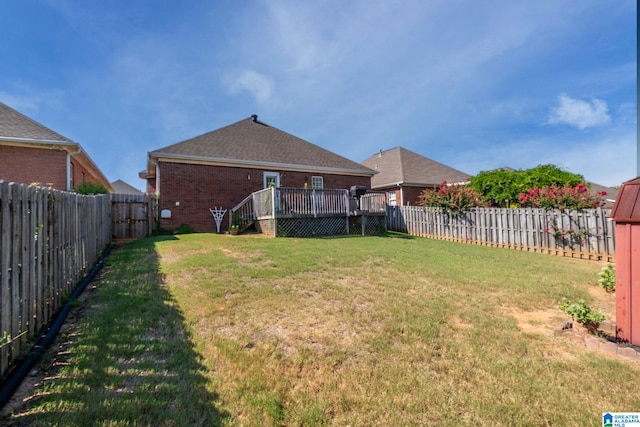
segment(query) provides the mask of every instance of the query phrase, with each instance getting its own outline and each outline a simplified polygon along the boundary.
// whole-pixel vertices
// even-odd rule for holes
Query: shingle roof
[[[145,194],[136,188],[125,182],[119,179],[111,183],[112,188],[113,188],[115,193],[120,194],[136,194],[134,195]]]
[[[379,172],[371,178],[372,189],[382,188],[399,184],[419,186],[427,186],[438,185],[443,181],[454,183],[466,181],[470,176],[465,173],[423,156],[402,147],[396,147],[385,151],[381,151],[365,160],[362,164]]]
[[[54,141],[64,143],[72,143],[72,141],[24,115],[19,112],[0,102],[0,139],[7,139],[14,138],[38,141],[45,141],[49,142]]]
[[[635,223],[640,222],[640,177],[624,182],[618,193],[618,196],[611,212],[611,216],[616,222]]]
[[[162,157],[201,160],[214,160],[219,162],[259,164],[287,165],[301,167],[320,168],[337,171],[341,170],[371,175],[375,172],[360,164],[350,160],[262,122],[258,121],[256,115],[238,122],[204,134],[154,151],[149,154],[153,157]]]

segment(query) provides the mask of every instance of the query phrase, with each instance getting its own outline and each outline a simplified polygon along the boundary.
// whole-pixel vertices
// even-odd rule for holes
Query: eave
[[[158,152],[150,152],[148,157],[160,162],[164,162],[190,164],[196,164],[231,167],[255,168],[316,173],[321,173],[345,175],[360,176],[372,176],[378,172],[372,170],[350,169],[328,167],[307,165],[302,165],[272,162],[268,162],[239,159],[217,158],[198,156],[189,156]]]

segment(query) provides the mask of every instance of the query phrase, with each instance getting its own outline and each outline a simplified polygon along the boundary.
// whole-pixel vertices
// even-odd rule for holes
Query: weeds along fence
[[[615,240],[614,223],[609,219],[610,209],[567,210],[486,208],[474,208],[457,215],[452,214],[442,209],[411,206],[387,206],[387,229],[413,235],[460,242],[552,254],[562,256],[595,260],[613,261],[615,257]]]
[[[93,268],[101,253],[111,242],[111,195],[85,196],[40,187],[0,182],[0,335],[0,377],[4,376],[16,360],[23,355],[35,334],[48,323],[62,306],[77,284]]]

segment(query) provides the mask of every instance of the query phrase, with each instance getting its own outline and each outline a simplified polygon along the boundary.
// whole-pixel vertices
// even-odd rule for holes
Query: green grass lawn
[[[556,306],[563,297],[592,301],[602,263],[389,234],[381,237],[351,237],[304,239],[196,234],[142,239],[115,249],[92,297],[80,308],[86,312],[67,335],[63,363],[7,421],[19,425],[235,425],[252,426],[275,425],[401,426],[408,425],[531,426],[600,425],[602,411],[640,411],[639,362],[585,349],[584,345],[552,331],[567,318]]]

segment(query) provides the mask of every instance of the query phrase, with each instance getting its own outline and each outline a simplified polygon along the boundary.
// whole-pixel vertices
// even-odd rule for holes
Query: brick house
[[[371,190],[376,191],[385,191],[388,205],[418,205],[419,196],[423,190],[431,188],[438,188],[442,181],[449,183],[463,183],[469,179],[470,175],[418,154],[402,147],[396,147],[391,149],[377,153],[362,162],[363,165],[378,172],[371,180]]]
[[[253,192],[272,186],[325,189],[348,189],[354,185],[371,187],[371,179],[375,171],[260,121],[254,115],[246,119],[207,133],[148,153],[148,170],[140,172],[140,177],[147,180],[147,193],[159,195],[160,227],[173,230],[183,225],[188,225],[200,232],[214,232],[216,226],[208,208],[221,207],[230,210]]]
[[[27,184],[34,183],[60,190],[72,191],[75,185],[88,181],[102,184],[110,191],[114,191],[109,182],[82,147],[78,144],[42,125],[0,102],[0,180]]]

